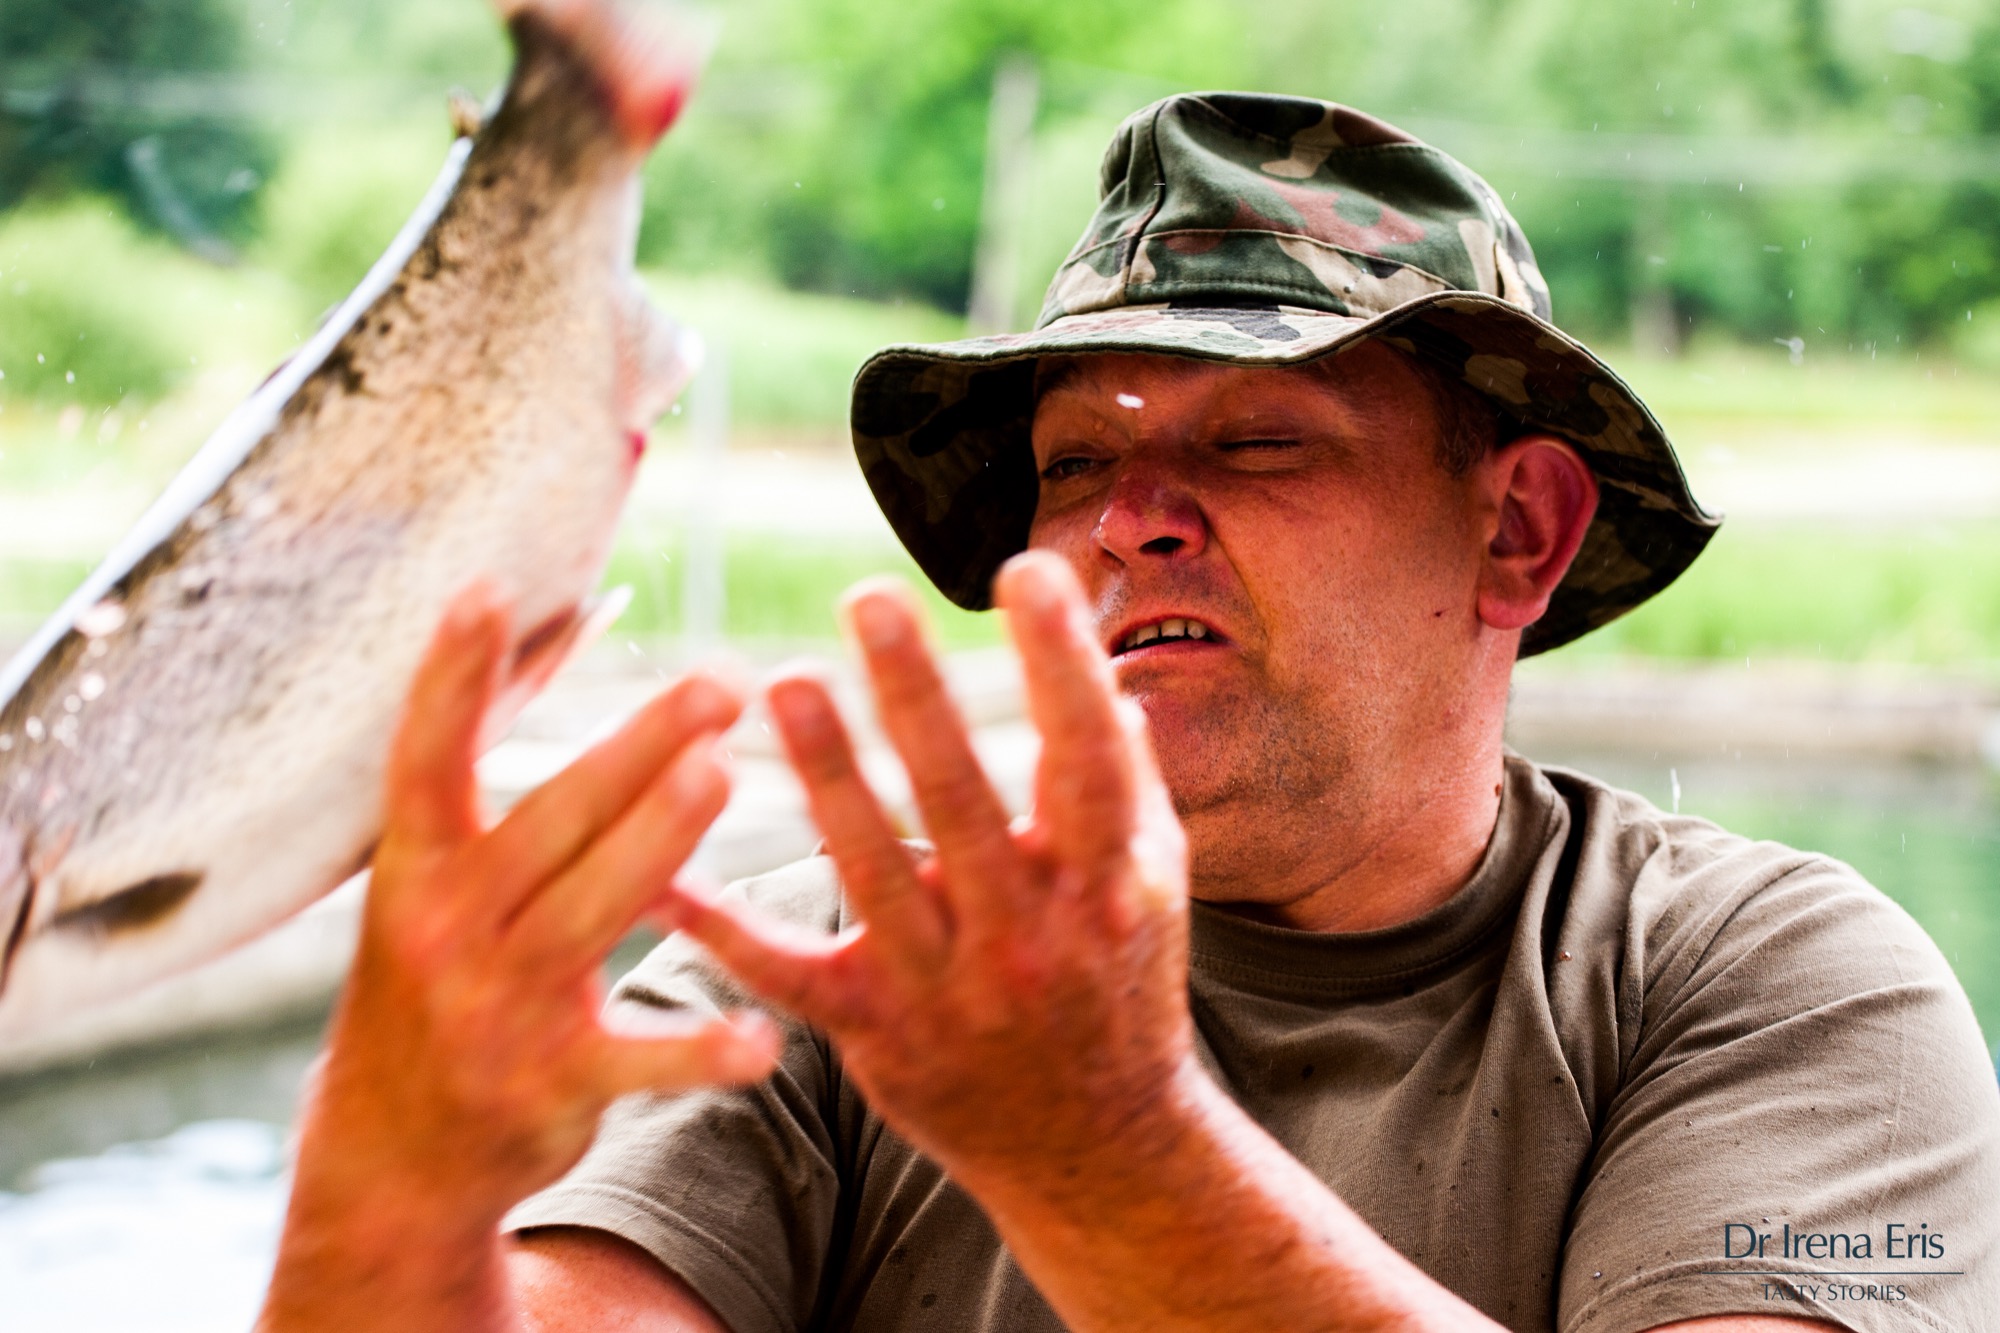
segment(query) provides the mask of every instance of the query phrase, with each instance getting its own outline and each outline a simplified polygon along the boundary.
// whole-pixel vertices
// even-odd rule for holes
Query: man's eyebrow
[[[1049,358],[1037,360],[1033,389],[1035,398],[1039,400],[1043,396],[1060,388],[1077,377],[1082,369],[1076,360],[1068,358]]]

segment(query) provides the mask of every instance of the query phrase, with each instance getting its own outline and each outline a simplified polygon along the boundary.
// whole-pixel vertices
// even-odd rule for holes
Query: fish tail
[[[635,151],[644,152],[671,126],[681,112],[714,43],[717,25],[713,19],[672,0],[493,0],[515,35],[517,50],[525,53],[524,28],[533,25],[565,42],[586,67],[609,102],[615,124]]]

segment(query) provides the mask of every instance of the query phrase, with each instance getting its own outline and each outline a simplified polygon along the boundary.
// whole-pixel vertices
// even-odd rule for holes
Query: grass
[[[267,250],[233,271],[198,264],[139,234],[99,200],[0,214],[0,438],[0,493],[88,497],[113,530],[79,536],[60,551],[10,551],[0,565],[0,621],[17,628],[44,616],[86,571],[88,551],[110,544],[123,520],[117,497],[157,491],[241,395],[297,343],[337,273],[366,259],[338,251],[347,215],[323,234],[294,228],[292,253]],[[1696,660],[1760,656],[1995,669],[2000,662],[2000,533],[1989,525],[1805,526],[1734,519],[1682,581],[1640,611],[1556,655],[1559,661],[1637,656]],[[1673,362],[1607,353],[1685,442],[1727,439],[1735,453],[1817,439],[1987,438],[2000,424],[2000,376],[1975,374],[1928,355],[1808,347],[1797,365],[1786,349],[1699,344]],[[833,440],[843,437],[849,381],[862,359],[886,342],[957,337],[963,321],[935,310],[784,291],[749,276],[644,274],[659,305],[703,333],[728,366],[732,423],[743,436]],[[739,537],[727,550],[727,634],[766,641],[827,639],[835,632],[830,607],[842,588],[870,572],[897,571],[923,586],[906,555],[888,543]],[[618,551],[610,577],[638,591],[624,629],[644,636],[678,633],[680,574],[672,545],[633,531]],[[943,640],[954,645],[997,642],[994,620],[957,611],[933,596]],[[318,195],[274,191],[275,204],[309,212]],[[36,348],[68,350],[34,363]]]
[[[733,419],[754,429],[801,429],[844,437],[848,411],[848,390],[855,372],[874,351],[892,342],[948,340],[963,335],[963,320],[919,304],[893,305],[788,291],[740,275],[696,276],[648,273],[645,281],[657,304],[674,318],[699,330],[712,353],[720,351],[726,359]]]
[[[1990,523],[1858,528],[1733,522],[1723,528],[1700,559],[1674,585],[1630,615],[1551,655],[1552,663],[1629,656],[1691,660],[1775,658],[1967,668],[2000,675],[2000,533]]]
[[[1982,431],[2000,427],[2000,374],[1969,369],[1932,353],[1904,349],[1876,351],[1808,347],[1797,365],[1784,347],[1700,341],[1677,359],[1646,357],[1620,347],[1597,348],[1670,429],[1728,424],[1832,428],[1844,433],[1886,428],[1901,433]]]
[[[1893,663],[2000,674],[2000,532],[1987,525],[1966,524],[1925,529],[1831,530],[1776,525],[1727,527],[1684,578],[1638,611],[1550,656],[1549,663],[1585,665],[1629,657],[1673,660],[1800,659],[1842,663]],[[745,640],[815,640],[835,637],[832,605],[842,590],[861,577],[884,572],[902,574],[926,593],[943,643],[972,647],[1001,641],[995,617],[962,612],[934,593],[899,547],[830,541],[773,543],[768,539],[738,538],[727,551],[727,634]],[[614,559],[610,580],[633,584],[636,596],[621,629],[641,636],[679,633],[681,563],[673,551],[627,543]]]
[[[900,547],[837,541],[791,541],[776,545],[767,537],[738,536],[728,542],[725,553],[725,609],[723,631],[731,640],[806,644],[830,641],[839,637],[833,608],[842,592],[861,579],[880,574],[900,575],[921,591],[939,642],[950,648],[987,646],[1002,641],[997,616],[961,611],[935,591]],[[687,557],[678,543],[666,547],[628,539],[615,551],[605,582],[631,586],[634,601],[619,622],[618,633],[641,637],[667,637],[683,632],[682,580]]]
[[[1923,530],[1811,531],[1798,528],[1725,528],[1702,558],[1676,585],[1631,615],[1549,656],[1548,664],[1587,667],[1624,658],[1693,661],[1772,659],[1901,664],[2000,675],[2000,532],[1971,524]],[[778,541],[739,535],[725,547],[725,634],[732,639],[774,645],[832,640],[838,635],[832,609],[841,592],[861,578],[882,573],[900,574],[924,592],[941,641],[949,647],[985,646],[1002,641],[996,617],[959,611],[934,592],[899,547],[833,539]],[[618,547],[605,581],[635,590],[619,632],[644,639],[681,633],[684,550],[633,534]],[[58,558],[0,561],[0,622],[21,632],[52,610],[89,569],[87,560]]]

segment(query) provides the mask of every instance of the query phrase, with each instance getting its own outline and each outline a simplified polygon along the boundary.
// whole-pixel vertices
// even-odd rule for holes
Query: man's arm
[[[528,1333],[730,1333],[721,1320],[691,1287],[634,1244],[607,1233],[578,1228],[551,1228],[518,1235],[508,1243],[507,1275]]]
[[[260,1330],[522,1330],[517,1278],[556,1312],[568,1290],[549,1265],[559,1251],[583,1273],[637,1275],[630,1259],[595,1246],[503,1243],[497,1226],[508,1208],[570,1167],[583,1154],[605,1106],[626,1092],[757,1081],[771,1069],[777,1041],[767,1022],[660,1015],[647,1033],[610,1033],[599,1020],[601,961],[657,898],[727,798],[712,741],[738,714],[736,695],[711,679],[684,679],[489,830],[480,815],[473,766],[481,723],[506,654],[506,615],[483,592],[456,602],[419,670],[391,755],[385,835],[377,853],[355,962],[332,1023],[326,1056],[306,1093],[293,1191]],[[720,1326],[682,1299],[679,1324],[635,1325],[706,1332]]]
[[[1498,1326],[1404,1258],[1243,1112],[1197,1064],[1187,999],[1185,846],[1135,711],[1118,699],[1068,567],[1035,554],[1010,563],[997,588],[1024,665],[1030,711],[1044,744],[1032,817],[1011,826],[947,698],[908,596],[886,589],[864,592],[849,606],[885,730],[903,759],[937,855],[914,867],[866,785],[829,695],[812,680],[783,681],[770,693],[773,712],[861,925],[832,940],[800,941],[735,908],[680,892],[677,919],[747,984],[831,1034],[856,1085],[890,1125],[935,1159],[982,1204],[1023,1269],[1070,1327],[1081,1332],[1492,1329]],[[1713,1324],[1704,1333],[1799,1327],[1753,1321]]]
[[[774,685],[770,705],[861,926],[830,940],[799,941],[740,910],[679,890],[675,918],[748,985],[830,1033],[856,1086],[890,1125],[937,1161],[982,1204],[1020,1264],[1065,1322],[1080,1333],[1255,1330],[1493,1329],[1497,1326],[1398,1254],[1231,1101],[1197,1065],[1187,997],[1187,889],[1184,840],[1134,706],[1119,699],[1068,566],[1033,553],[1011,562],[996,586],[1023,663],[1031,716],[1044,741],[1033,816],[1017,828],[985,779],[927,648],[908,593],[879,588],[858,594],[849,607],[884,727],[903,760],[937,855],[916,867],[866,785],[829,695],[810,679]]]

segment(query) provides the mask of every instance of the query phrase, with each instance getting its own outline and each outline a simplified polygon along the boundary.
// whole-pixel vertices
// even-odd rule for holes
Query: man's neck
[[[1348,791],[1284,813],[1284,834],[1244,840],[1239,831],[1266,822],[1223,814],[1231,835],[1216,841],[1233,846],[1233,855],[1205,856],[1199,824],[1189,824],[1196,852],[1190,895],[1224,910],[1286,928],[1320,932],[1354,932],[1384,928],[1410,921],[1441,905],[1466,885],[1482,860],[1495,829],[1506,767],[1497,726],[1490,742],[1444,762],[1422,766],[1422,779],[1405,776],[1364,797]]]

